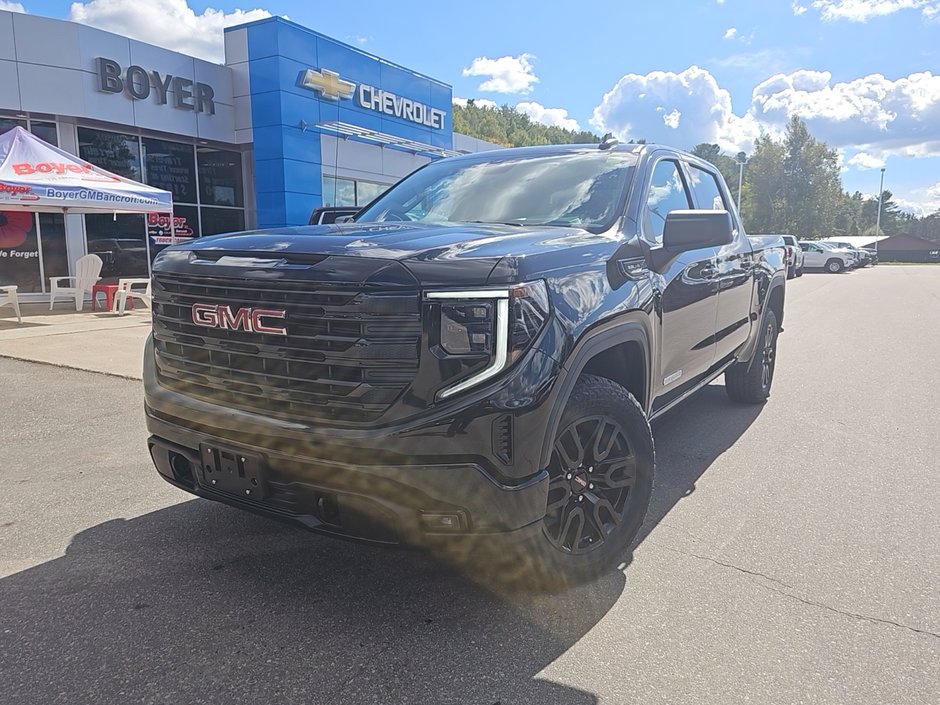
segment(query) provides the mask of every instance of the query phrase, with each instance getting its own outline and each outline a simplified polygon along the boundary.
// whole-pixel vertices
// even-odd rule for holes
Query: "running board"
[[[731,366],[737,362],[734,357],[722,365],[718,367],[714,373],[706,376],[694,386],[680,396],[670,402],[660,409],[652,413],[649,417],[649,421],[653,421],[701,389],[727,370]]]

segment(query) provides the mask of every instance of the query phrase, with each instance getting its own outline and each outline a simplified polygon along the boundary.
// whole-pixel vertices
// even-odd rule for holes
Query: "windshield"
[[[441,160],[424,167],[394,187],[356,218],[357,222],[408,221],[430,223],[500,223],[516,225],[571,226],[597,231],[608,228],[620,213],[623,194],[636,165],[637,157],[631,153],[593,149],[541,156],[509,156],[491,155],[485,161],[468,159]]]

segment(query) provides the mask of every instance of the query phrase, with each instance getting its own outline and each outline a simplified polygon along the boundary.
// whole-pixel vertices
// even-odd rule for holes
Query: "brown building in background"
[[[876,246],[879,261],[910,262],[940,262],[940,242],[927,240],[910,234],[902,233],[878,241]]]

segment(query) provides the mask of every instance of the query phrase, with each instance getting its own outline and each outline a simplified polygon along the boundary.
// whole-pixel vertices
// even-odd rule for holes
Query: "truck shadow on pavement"
[[[599,622],[629,588],[630,571],[615,572],[592,585],[553,595],[500,594],[479,582],[457,574],[417,552],[383,549],[329,540],[211,502],[193,499],[131,520],[112,520],[76,535],[64,556],[0,580],[0,659],[6,703],[239,703],[454,703],[487,705],[515,703],[598,703],[587,676],[604,664],[560,664],[566,672],[586,679],[574,688],[537,676],[548,665],[561,658]],[[658,482],[643,539],[676,503],[692,491],[698,478],[751,424],[761,409],[731,406],[720,387],[710,387],[653,426],[660,454]],[[613,682],[631,682],[629,654],[610,654]]]

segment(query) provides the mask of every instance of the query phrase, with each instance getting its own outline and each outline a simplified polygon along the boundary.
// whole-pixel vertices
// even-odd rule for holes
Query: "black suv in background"
[[[621,145],[608,140],[599,145],[510,149],[433,161],[393,187],[348,223],[250,232],[201,239],[163,251],[153,265],[153,334],[145,354],[146,413],[151,457],[165,480],[194,494],[304,525],[321,533],[382,543],[476,547],[462,556],[500,580],[510,571],[552,583],[585,581],[619,563],[643,522],[653,484],[654,450],[649,423],[722,373],[733,400],[761,404],[770,393],[784,308],[785,252],[779,237],[747,238],[717,169],[689,154],[657,145]]]

